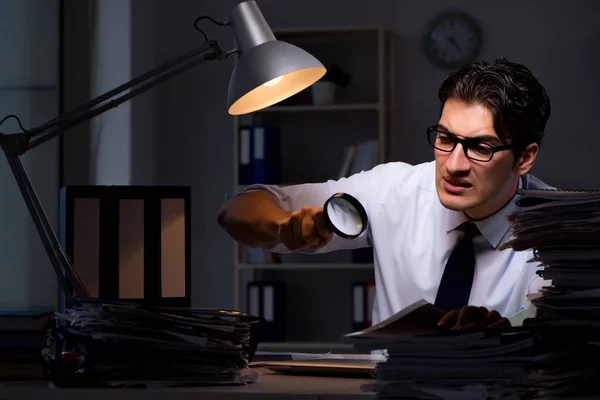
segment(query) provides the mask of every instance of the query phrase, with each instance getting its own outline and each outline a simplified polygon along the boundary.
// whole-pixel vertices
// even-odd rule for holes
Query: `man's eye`
[[[488,154],[492,152],[492,147],[488,145],[484,144],[478,144],[480,145],[475,145],[471,148],[475,151],[481,154]]]
[[[453,142],[452,136],[451,138],[450,136],[443,134],[439,134],[438,139],[443,143],[449,143]]]

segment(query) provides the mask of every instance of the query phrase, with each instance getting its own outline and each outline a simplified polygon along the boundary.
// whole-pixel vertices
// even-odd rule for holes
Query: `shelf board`
[[[58,90],[58,86],[48,85],[4,85],[0,87],[0,91],[4,92],[11,91],[54,91]]]
[[[357,103],[355,104],[340,104],[318,105],[300,105],[278,106],[273,106],[254,112],[257,113],[281,113],[304,112],[315,112],[338,111],[378,111],[383,107],[378,103]]]
[[[266,183],[265,185],[275,185],[283,187],[292,185],[296,185],[298,183]],[[254,184],[238,184],[236,188],[237,188],[237,191],[241,191]],[[255,184],[263,185],[262,183],[257,183]]]
[[[347,353],[356,352],[356,351],[353,345],[336,342],[287,342],[260,342],[257,347],[257,351],[280,351],[278,352],[293,350],[302,350],[309,351],[321,350],[330,351],[338,353]]]
[[[262,264],[251,264],[243,263],[238,265],[240,269],[275,269],[279,270],[296,269],[320,269],[324,270],[341,269],[374,269],[374,263],[284,263]]]
[[[375,33],[381,31],[387,32],[388,29],[379,25],[364,25],[362,26],[345,26],[323,27],[314,27],[280,28],[274,28],[272,31],[276,37],[279,35],[288,37],[291,36],[324,35],[350,34],[353,33]]]

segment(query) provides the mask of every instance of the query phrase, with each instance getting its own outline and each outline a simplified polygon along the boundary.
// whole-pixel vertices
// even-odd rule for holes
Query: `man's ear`
[[[526,174],[530,171],[534,164],[539,150],[539,145],[536,143],[531,143],[525,149],[520,156],[516,161],[515,165],[516,171],[518,175],[522,175]]]

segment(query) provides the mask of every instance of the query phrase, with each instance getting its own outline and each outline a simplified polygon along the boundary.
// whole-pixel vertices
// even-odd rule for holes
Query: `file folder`
[[[366,323],[366,327],[372,326],[372,314],[375,298],[375,281],[370,281],[366,283],[366,305],[365,303],[366,309],[366,316],[367,314]]]
[[[263,318],[263,332],[261,336],[261,340],[268,341],[281,341],[285,340],[287,320],[286,322],[287,299],[285,282],[281,281],[253,281],[248,283],[247,288],[248,314]]]
[[[364,329],[366,320],[364,302],[365,304],[365,285],[361,282],[357,282],[352,285],[352,331],[359,331]]]
[[[280,132],[278,127],[263,124],[240,125],[238,132],[238,183],[242,185],[247,185],[255,183],[270,184],[278,184],[281,180]]]
[[[280,183],[281,179],[280,136],[279,128],[267,125],[252,125],[252,167],[253,183],[272,184]]]
[[[366,282],[357,282],[353,283],[352,288],[352,331],[359,331],[369,327],[372,325],[372,312],[375,296],[375,281],[368,281]]]
[[[252,129],[248,126],[243,126],[239,128],[238,143],[238,183],[241,185],[247,185],[253,183],[252,172],[253,174],[252,167],[253,166],[252,159],[253,152],[252,139]]]

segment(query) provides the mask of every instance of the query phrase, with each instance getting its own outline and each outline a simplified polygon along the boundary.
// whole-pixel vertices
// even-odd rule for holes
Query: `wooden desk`
[[[199,400],[241,399],[248,400],[295,399],[309,400],[330,399],[366,400],[375,399],[375,393],[364,392],[359,388],[362,384],[374,382],[368,379],[318,377],[302,376],[290,376],[276,373],[265,369],[258,368],[262,375],[256,383],[240,386],[229,386],[178,388],[149,389],[51,389],[47,382],[10,382],[0,383],[0,400],[9,400],[53,399],[60,400],[98,400],[102,399],[117,400],[133,400],[131,396],[142,395],[144,400]]]

